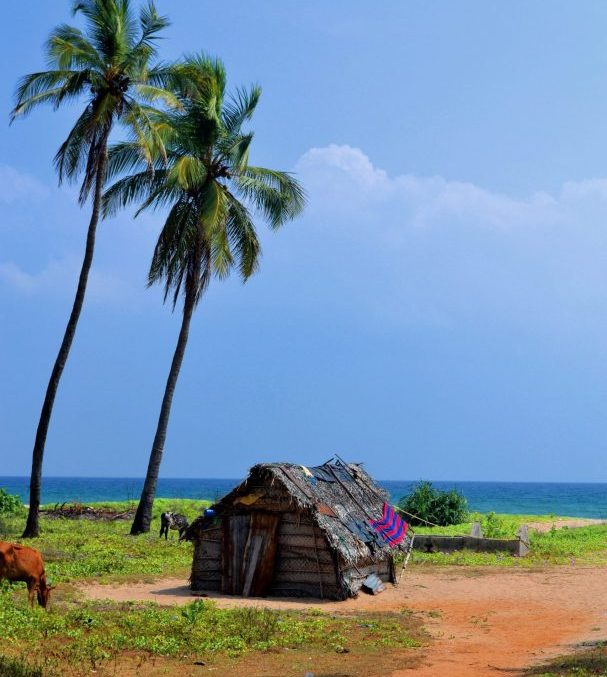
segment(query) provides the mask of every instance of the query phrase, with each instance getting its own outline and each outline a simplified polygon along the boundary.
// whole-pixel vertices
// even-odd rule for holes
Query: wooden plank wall
[[[206,531],[203,539],[195,541],[191,579],[191,590],[200,591],[206,590],[219,592],[221,589],[222,567],[221,536],[221,527],[218,525],[217,527]]]
[[[324,534],[312,521],[309,517],[296,512],[283,513],[278,534],[278,546],[274,578],[269,594],[279,596],[306,596],[336,599],[341,598],[341,591],[338,583],[335,559],[328,547]]]

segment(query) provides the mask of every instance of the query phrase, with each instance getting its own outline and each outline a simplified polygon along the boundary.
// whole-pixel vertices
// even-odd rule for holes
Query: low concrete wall
[[[515,556],[525,556],[529,551],[528,540],[520,538],[512,539],[499,539],[470,536],[448,536],[420,534],[415,534],[413,549],[429,553],[441,552],[448,553],[466,549],[478,552],[506,552]]]

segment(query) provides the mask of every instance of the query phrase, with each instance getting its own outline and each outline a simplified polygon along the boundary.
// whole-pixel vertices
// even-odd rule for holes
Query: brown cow
[[[50,593],[54,586],[47,585],[43,560],[39,551],[26,546],[0,541],[0,580],[5,578],[11,581],[19,581],[27,583],[29,603],[32,608],[34,604],[34,594],[36,594],[39,605],[46,609]]]

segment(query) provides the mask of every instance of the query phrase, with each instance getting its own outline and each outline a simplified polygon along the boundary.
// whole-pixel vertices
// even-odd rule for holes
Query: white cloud
[[[39,200],[44,199],[49,195],[49,191],[47,187],[36,178],[28,174],[20,172],[10,166],[4,164],[0,164],[0,203],[9,204],[19,201]]]
[[[568,181],[552,193],[537,191],[522,197],[490,190],[470,182],[449,180],[441,176],[391,175],[374,165],[363,150],[345,145],[311,149],[298,160],[296,170],[311,196],[295,251],[300,255],[309,239],[323,250],[314,252],[316,269],[332,270],[330,281],[322,280],[322,295],[334,294],[335,306],[356,298],[362,312],[378,314],[380,327],[390,317],[408,324],[456,327],[472,321],[500,327],[507,321],[519,327],[540,326],[545,330],[585,336],[584,332],[607,330],[607,177]]]
[[[559,219],[558,199],[544,192],[533,193],[528,199],[519,199],[487,190],[469,182],[451,181],[439,176],[424,177],[408,174],[391,177],[383,170],[375,167],[362,150],[345,145],[332,145],[322,148],[312,148],[301,157],[296,167],[311,195],[311,206],[359,213],[364,209],[376,208],[382,204],[389,203],[396,209],[395,216],[413,225],[425,225],[445,218],[492,227],[504,228],[520,225],[535,225]],[[574,194],[582,184],[568,183],[563,189],[569,196]],[[607,181],[596,182],[607,195]]]
[[[26,295],[59,295],[64,296],[68,290],[75,293],[80,269],[80,263],[74,256],[61,259],[53,259],[40,271],[33,273],[28,272],[12,261],[0,263],[0,281],[19,293]],[[87,291],[87,295],[92,301],[103,302],[122,300],[126,300],[131,292],[124,281],[111,273],[97,270],[93,268],[90,273]]]

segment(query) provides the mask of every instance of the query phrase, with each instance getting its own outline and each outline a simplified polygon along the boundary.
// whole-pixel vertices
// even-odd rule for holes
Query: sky
[[[382,479],[607,481],[607,92],[606,3],[596,0],[579,5],[557,0],[500,3],[481,0],[370,3],[359,0],[212,3],[189,0],[158,0],[157,6],[173,20],[160,49],[163,59],[203,50],[224,59],[231,87],[259,82],[264,92],[254,120],[253,163],[296,172],[310,196],[305,215],[275,233],[259,223],[264,255],[259,273],[244,285],[237,278],[213,283],[196,312],[174,402],[161,475],[167,477],[240,477],[255,462],[285,460],[314,466],[337,452]],[[8,118],[18,77],[44,67],[43,44],[52,26],[70,19],[68,0],[31,0],[11,8],[11,28],[0,43],[0,110],[5,114],[0,140],[0,475],[27,475],[42,397],[73,300],[89,212],[78,207],[76,185],[58,186],[51,161],[78,109],[40,109],[9,127]],[[138,477],[144,474],[180,321],[156,289],[146,290],[146,272],[163,213],[134,217],[131,209],[101,224],[89,292],[49,429],[44,468],[46,475]]]

